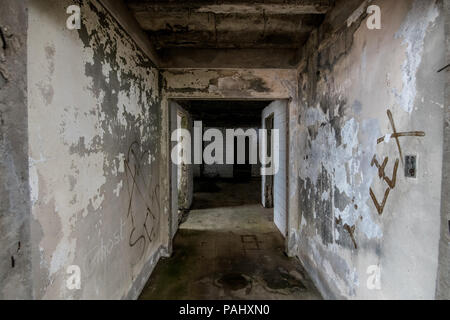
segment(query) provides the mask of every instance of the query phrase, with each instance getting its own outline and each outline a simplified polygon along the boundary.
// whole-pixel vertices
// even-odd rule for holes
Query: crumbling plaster
[[[444,78],[437,71],[444,63],[442,1],[372,1],[371,4],[379,5],[382,12],[382,30],[369,30],[366,25],[366,15],[361,16],[348,27],[338,28],[331,35],[326,33],[327,19],[321,29],[313,33],[303,52],[303,60],[299,68],[299,93],[300,109],[298,142],[300,209],[301,217],[295,233],[297,254],[315,280],[323,295],[328,298],[434,298],[437,268],[440,219],[441,174],[443,133],[442,122],[444,107]],[[405,178],[403,159],[406,154],[418,155],[417,179]],[[370,266],[379,267],[382,287],[372,290],[367,286]],[[401,155],[394,136],[388,136],[394,132],[418,131],[422,134],[399,138]],[[386,156],[385,176],[390,180],[378,178],[384,171],[376,169],[374,155],[381,166]],[[390,189],[385,206],[381,205],[386,189]],[[380,205],[380,213],[376,207],[370,189]],[[392,128],[388,109],[397,128]],[[379,138],[386,135],[384,141],[377,143]],[[399,170],[395,173],[397,158]]]
[[[325,298],[431,298],[445,296],[448,270],[444,256],[448,250],[445,205],[441,208],[443,124],[444,111],[449,112],[444,99],[446,72],[436,73],[446,63],[442,45],[445,39],[441,0],[371,1],[382,8],[382,30],[368,30],[365,24],[366,15],[356,15],[349,26],[337,26],[343,1],[328,16],[323,26],[314,32],[301,52],[303,58],[298,69],[170,69],[159,72],[153,63],[97,0],[82,2],[82,29],[70,31],[66,27],[66,8],[73,2],[29,0],[28,61],[15,60],[17,79],[8,77],[8,49],[25,51],[25,33],[10,27],[7,38],[14,46],[0,51],[0,147],[17,160],[0,157],[0,170],[11,174],[0,176],[0,197],[11,200],[3,211],[19,212],[7,223],[15,230],[0,239],[2,246],[10,250],[2,258],[0,283],[4,289],[0,294],[40,298],[136,298],[160,256],[170,254],[173,229],[171,218],[169,103],[170,99],[288,100],[288,212],[286,248],[288,255],[298,255]],[[388,114],[389,109],[397,131],[423,131],[423,135],[399,137],[403,154],[418,155],[417,179],[405,179],[398,149]],[[392,179],[397,157],[399,161],[397,177],[380,215],[370,194],[371,188],[380,203],[387,186],[373,162],[375,154],[380,165],[388,156],[385,172]],[[66,284],[70,264],[81,267],[81,290],[69,290]],[[381,290],[371,290],[366,286],[368,266],[378,266],[381,271]],[[14,86],[20,88],[18,96],[8,102],[4,98]],[[25,5],[14,1],[15,10],[24,14]],[[21,194],[11,194],[10,181]],[[15,258],[15,270],[10,271],[11,256]],[[25,84],[25,65],[28,70],[28,85]],[[27,219],[32,219],[30,236]],[[32,242],[32,260],[28,244]]]
[[[80,30],[67,30],[66,25],[66,9],[72,1],[36,1],[29,2],[28,59],[29,135],[29,158],[32,211],[33,269],[34,297],[48,299],[72,298],[79,299],[112,299],[137,297],[153,267],[165,250],[160,231],[165,228],[160,209],[161,198],[160,183],[160,158],[161,106],[159,92],[159,71],[98,1],[81,1],[82,22]],[[73,264],[81,268],[81,289],[73,290],[67,287],[67,268]]]

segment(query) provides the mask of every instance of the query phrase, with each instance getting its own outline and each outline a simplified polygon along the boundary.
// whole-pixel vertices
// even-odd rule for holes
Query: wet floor
[[[260,183],[257,179],[247,182],[221,181],[196,181],[193,209],[187,216],[174,240],[173,256],[159,262],[142,293],[140,299],[180,299],[184,300],[211,299],[243,299],[247,300],[266,299],[322,299],[297,259],[287,257],[284,253],[284,238],[273,223],[273,209],[263,209],[260,203]]]

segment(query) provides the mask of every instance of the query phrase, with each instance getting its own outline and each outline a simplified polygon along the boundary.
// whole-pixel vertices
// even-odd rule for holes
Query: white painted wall
[[[163,250],[160,230],[162,202],[160,202],[160,168],[161,106],[158,87],[158,69],[147,67],[152,63],[96,0],[81,1],[82,25],[79,31],[66,29],[66,8],[74,2],[70,0],[30,0],[28,4],[29,21],[28,36],[28,112],[30,185],[32,208],[33,294],[35,299],[107,299],[136,298]],[[79,266],[81,273],[81,290],[69,290],[66,285],[68,266]]]
[[[336,36],[318,43],[312,36],[306,46],[309,59],[303,62],[299,75],[300,101],[296,132],[299,146],[296,156],[298,163],[298,186],[300,193],[300,219],[294,236],[299,257],[325,298],[356,299],[434,299],[436,290],[441,219],[441,199],[443,127],[444,111],[449,109],[445,99],[446,72],[437,72],[445,63],[445,16],[442,10],[442,1],[426,0],[376,0],[371,3],[379,5],[382,11],[382,30],[367,29],[367,17],[363,16],[349,28],[340,28]],[[403,161],[405,155],[418,155],[417,178],[405,178]],[[394,138],[387,139],[394,130],[388,115],[389,109],[397,132],[423,131],[425,136],[408,136],[399,138],[402,154]],[[385,179],[380,178],[378,168],[371,162],[375,155],[379,162],[387,161],[385,174],[392,181],[396,176],[396,183],[392,188]],[[387,191],[384,209],[378,212],[374,201],[381,203]],[[378,287],[373,284],[378,272]],[[394,169],[397,160],[399,164],[397,174]],[[380,137],[388,137],[378,144]]]
[[[274,222],[284,237],[286,236],[287,230],[287,175],[286,158],[287,154],[286,150],[287,140],[287,102],[282,100],[278,100],[273,102],[262,111],[262,128],[265,129],[265,121],[269,116],[274,115],[274,129],[279,129],[279,141],[275,142],[279,148],[279,170],[274,177],[274,188],[273,192],[274,198]],[[262,175],[262,200],[264,203],[264,193],[265,177]]]

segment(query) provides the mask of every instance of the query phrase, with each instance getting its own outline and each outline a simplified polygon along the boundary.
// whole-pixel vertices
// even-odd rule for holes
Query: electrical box
[[[417,156],[413,155],[409,155],[405,156],[405,177],[412,178],[416,178],[417,176]]]

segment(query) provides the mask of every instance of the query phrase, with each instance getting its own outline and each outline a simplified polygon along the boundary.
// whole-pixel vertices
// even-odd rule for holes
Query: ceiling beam
[[[219,14],[259,14],[271,15],[288,14],[294,15],[313,14],[325,14],[329,10],[329,6],[312,5],[308,5],[270,4],[256,4],[252,5],[248,4],[230,4],[228,5],[222,4],[220,5],[212,5],[204,6],[196,10],[198,12],[210,13]]]
[[[249,0],[237,1],[220,1],[220,3],[213,3],[200,0],[182,1],[160,1],[148,0],[144,1],[136,0],[128,0],[127,3],[134,12],[139,12],[152,11],[172,13],[181,10],[187,10],[191,13],[233,14],[263,14],[267,15],[288,14],[292,15],[315,14],[326,14],[333,6],[334,0],[292,0],[278,1],[274,0],[270,1],[253,1]]]
[[[190,14],[187,10],[181,13],[161,14],[153,12],[137,12],[135,16],[140,25],[149,35],[152,42],[157,49],[164,47],[175,47],[179,46],[188,47],[248,48],[277,47],[291,48],[298,47],[307,37],[310,32],[318,26],[321,21],[316,15],[275,15],[269,16],[247,15],[216,15],[204,13]]]
[[[214,32],[216,28],[232,31],[245,29],[261,29],[269,32],[277,30],[284,30],[290,32],[309,32],[318,26],[316,15],[303,15],[301,16],[288,14],[284,15],[274,15],[270,16],[256,15],[247,16],[243,15],[222,15],[212,16],[209,14],[193,14],[186,11],[181,13],[175,12],[165,14],[149,11],[144,12],[136,12],[135,16],[141,27],[147,31],[156,31],[165,30],[175,32],[186,32],[190,30],[201,31],[210,31]]]
[[[165,48],[160,51],[161,61],[161,66],[163,69],[182,68],[259,68],[257,69],[266,68],[289,69],[294,68],[298,63],[298,50],[294,49],[280,49],[276,48],[264,49],[211,49],[189,48]]]

